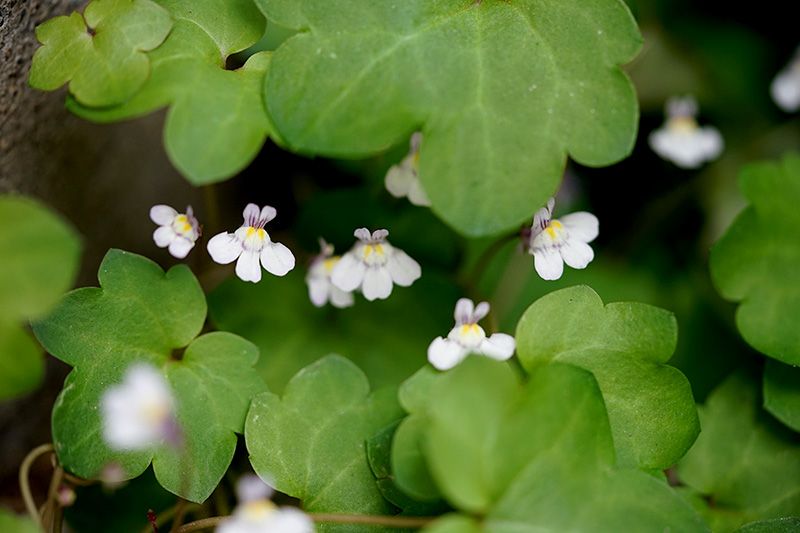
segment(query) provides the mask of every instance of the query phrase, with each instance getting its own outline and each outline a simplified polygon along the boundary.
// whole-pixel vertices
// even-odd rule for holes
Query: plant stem
[[[22,462],[19,472],[19,484],[24,503],[27,511],[34,523],[41,527],[42,523],[35,502],[31,493],[29,479],[30,468],[35,460],[42,455],[53,452],[53,447],[51,443],[38,446],[29,452]]]
[[[465,281],[472,286],[477,287],[483,275],[493,259],[502,249],[506,243],[510,242],[519,237],[519,232],[514,232],[500,237],[489,245],[480,255]]]
[[[315,522],[320,522],[346,524],[364,524],[388,527],[391,528],[421,528],[431,523],[436,517],[414,517],[392,516],[366,515],[341,514],[323,513],[309,513],[308,516]],[[229,517],[223,516],[218,516],[199,520],[184,525],[177,530],[177,533],[187,533],[201,530],[217,526],[220,522]]]

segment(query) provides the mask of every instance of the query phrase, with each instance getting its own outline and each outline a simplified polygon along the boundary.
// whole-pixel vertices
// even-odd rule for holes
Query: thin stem
[[[30,451],[22,462],[19,472],[19,483],[21,492],[26,509],[31,518],[40,528],[42,524],[35,502],[31,493],[29,479],[30,468],[35,460],[39,457],[43,455],[54,451],[52,443],[48,443],[39,446]]]
[[[308,516],[315,522],[335,523],[344,524],[364,524],[388,527],[391,528],[421,528],[431,523],[437,517],[414,517],[392,516],[366,515],[339,514],[325,513],[309,513]],[[179,533],[187,533],[201,530],[217,526],[220,522],[229,517],[223,516],[218,516],[199,520],[184,525],[176,531]]]
[[[63,479],[63,468],[57,466],[54,471],[49,486],[47,499],[44,507],[43,518],[42,522],[47,530],[52,531],[56,530],[56,523],[58,519],[58,512],[59,504],[57,498],[57,493]]]
[[[170,533],[174,533],[178,531],[182,523],[187,510],[188,501],[180,497],[179,499],[174,509],[175,509],[174,518]]]

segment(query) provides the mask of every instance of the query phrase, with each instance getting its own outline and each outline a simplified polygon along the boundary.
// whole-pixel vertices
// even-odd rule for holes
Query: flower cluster
[[[652,132],[649,138],[649,143],[652,149],[661,157],[672,162],[676,165],[683,168],[696,168],[709,161],[716,159],[723,150],[724,144],[722,137],[717,129],[711,126],[700,127],[696,120],[698,109],[697,101],[690,97],[669,99],[666,105],[665,112],[667,119],[664,126]]]

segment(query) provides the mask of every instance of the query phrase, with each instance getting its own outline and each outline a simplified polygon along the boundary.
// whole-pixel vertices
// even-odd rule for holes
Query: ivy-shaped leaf
[[[786,517],[754,522],[746,525],[738,529],[736,533],[795,533],[800,530],[800,517]]]
[[[800,515],[800,447],[795,437],[761,410],[757,383],[742,374],[734,374],[715,390],[699,410],[703,429],[695,444],[680,463],[678,471],[680,479],[711,503],[705,510],[709,522],[723,524],[715,530],[724,533],[750,521],[796,515]]]
[[[800,432],[800,368],[787,365],[772,360],[768,360],[765,367],[763,381],[764,408],[771,414],[796,431]]]
[[[147,79],[150,72],[150,63],[145,52],[159,46],[167,36],[172,26],[172,19],[167,11],[151,0],[92,0],[82,14],[75,12],[68,16],[55,17],[36,28],[37,38],[42,45],[34,55],[29,81],[33,87],[44,90],[54,90],[69,82],[70,91],[78,101],[89,106],[108,106],[122,103],[138,91]]]
[[[247,341],[230,333],[214,332],[198,337],[206,317],[206,302],[198,282],[186,265],[175,266],[165,274],[156,264],[143,257],[112,249],[101,264],[98,276],[101,287],[78,289],[66,295],[58,307],[45,319],[34,326],[36,337],[51,354],[73,367],[53,410],[53,441],[61,463],[69,471],[86,478],[96,477],[106,464],[117,463],[129,478],[139,476],[152,461],[156,477],[164,488],[189,500],[201,502],[212,492],[230,464],[236,445],[236,433],[242,433],[251,397],[267,388],[252,368],[258,358],[258,349]],[[103,440],[99,406],[102,395],[109,385],[120,381],[127,368],[134,362],[147,362],[161,369],[172,387],[177,403],[177,417],[184,435],[185,446],[178,450],[165,446],[139,452],[121,452],[110,449]]]
[[[20,327],[21,322],[37,318],[49,310],[72,284],[78,269],[81,244],[74,230],[54,214],[33,200],[19,197],[1,196],[0,201],[0,308],[0,400],[20,395],[32,390],[40,383],[44,373],[44,365],[41,350],[27,332]]]
[[[649,305],[637,303],[612,303],[604,306],[599,296],[587,286],[578,286],[554,292],[538,300],[528,309],[519,322],[516,335],[519,359],[526,369],[531,370],[542,364],[557,361],[573,364],[593,373],[603,394],[620,464],[651,469],[664,469],[676,463],[692,445],[699,431],[698,419],[689,382],[680,371],[666,364],[674,351],[677,340],[677,326],[674,316],[669,312]]]
[[[595,380],[590,373],[576,367],[557,363],[537,367],[523,385],[510,365],[472,356],[453,370],[442,375],[431,385],[427,408],[429,419],[423,441],[424,454],[436,483],[449,502],[464,513],[483,518],[475,531],[493,532],[528,531],[556,532],[569,531],[707,531],[702,522],[686,502],[663,481],[642,471],[615,466],[614,446],[602,396]]]
[[[267,392],[255,397],[247,419],[245,435],[251,463],[261,477],[272,482],[276,489],[300,499],[305,510],[311,512],[335,512],[365,514],[389,514],[393,509],[382,496],[367,460],[366,441],[387,425],[402,416],[394,389],[381,389],[372,393],[366,377],[350,360],[337,356],[328,356],[302,370],[289,382],[282,397]],[[351,526],[320,526],[319,531],[361,531]]]
[[[800,217],[800,155],[787,155],[782,161],[753,164],[745,168],[740,175],[740,188],[751,204],[736,219],[733,224],[711,251],[710,263],[712,278],[723,297],[740,303],[736,315],[737,326],[744,339],[757,350],[784,363],[800,367],[800,328],[797,321],[800,316]]]
[[[414,129],[425,133],[420,155],[420,176],[436,212],[457,229],[471,235],[491,234],[519,225],[552,195],[560,181],[567,155],[586,165],[609,165],[632,151],[638,115],[635,91],[619,66],[635,57],[642,40],[633,18],[622,0],[503,1],[445,0],[257,0],[268,19],[301,31],[277,49],[264,86],[269,114],[286,144],[297,151],[355,158],[380,151],[405,139]]]
[[[158,0],[176,20],[173,30],[162,45],[148,54],[152,70],[149,79],[130,99],[118,106],[101,108],[83,105],[79,99],[68,99],[68,108],[79,116],[98,122],[113,122],[146,114],[169,105],[164,133],[165,148],[173,164],[192,184],[199,185],[229,178],[247,165],[259,151],[271,129],[262,98],[263,79],[271,57],[266,51],[251,56],[243,67],[236,70],[226,70],[226,59],[230,54],[248,48],[264,34],[265,20],[251,0]]]

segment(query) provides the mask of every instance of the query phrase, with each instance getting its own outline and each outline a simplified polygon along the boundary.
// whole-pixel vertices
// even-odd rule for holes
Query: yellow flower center
[[[243,515],[248,521],[255,522],[261,522],[276,510],[276,506],[271,501],[264,499],[247,502],[243,504],[242,509]]]
[[[335,266],[340,260],[340,256],[333,256],[328,258],[323,261],[323,266],[327,274],[330,274]]]
[[[362,251],[364,259],[367,260],[374,254],[378,256],[384,256],[384,250],[382,244],[368,244],[363,247],[363,251]]]
[[[545,231],[552,240],[558,239],[560,234],[563,230],[563,225],[560,221],[556,220],[552,220],[549,225],[545,229]]]
[[[698,128],[697,120],[690,116],[677,116],[669,119],[667,127],[670,131],[681,134],[690,134],[695,132]]]
[[[194,230],[186,214],[180,214],[175,217],[172,224],[172,229],[177,233],[185,235],[189,234]]]

